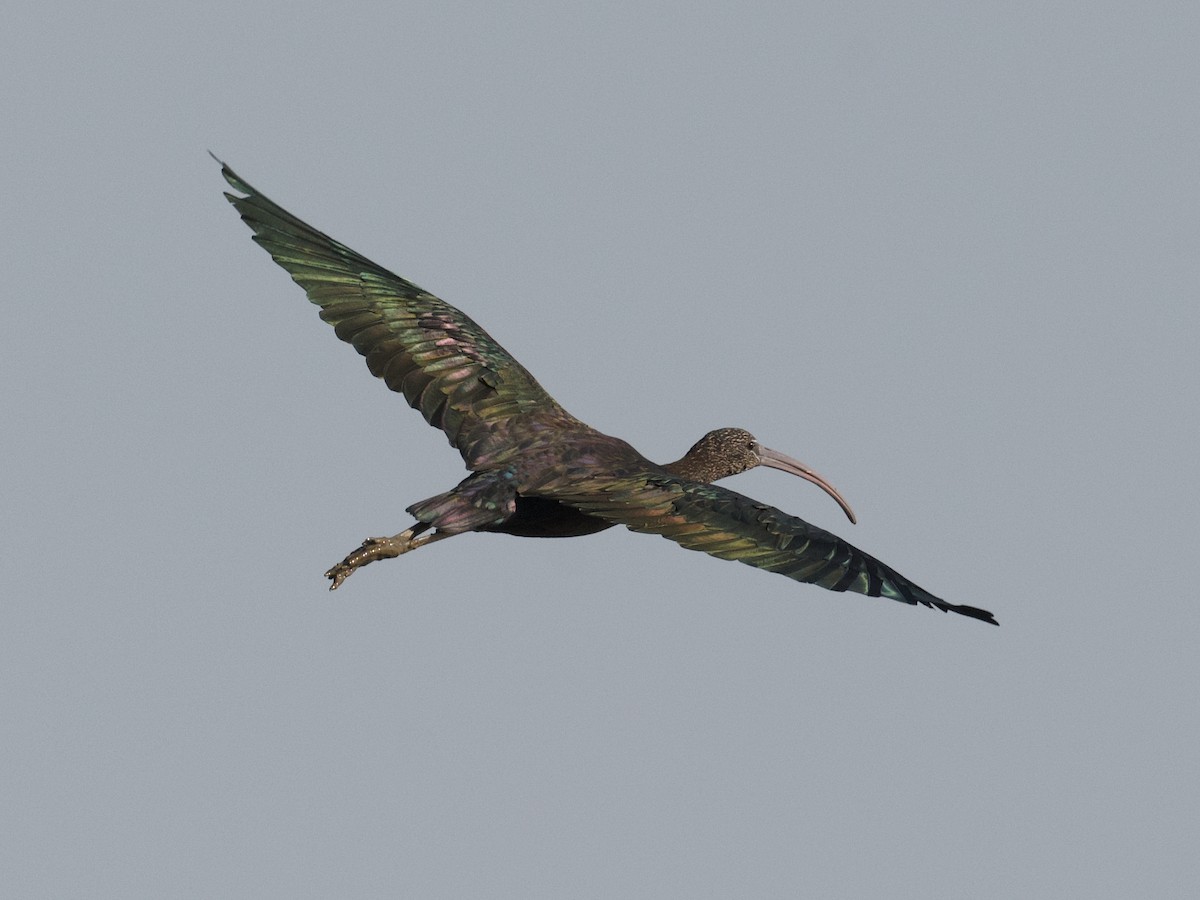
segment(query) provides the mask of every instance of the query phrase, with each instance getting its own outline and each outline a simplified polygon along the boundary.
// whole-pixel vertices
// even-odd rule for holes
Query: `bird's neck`
[[[661,467],[671,474],[683,478],[698,482],[711,483],[729,474],[718,468],[715,460],[702,457],[698,455],[687,454],[679,460],[661,465]]]

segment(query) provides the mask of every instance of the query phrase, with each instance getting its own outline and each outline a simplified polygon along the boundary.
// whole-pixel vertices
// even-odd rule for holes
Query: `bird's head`
[[[709,432],[694,445],[682,459],[664,466],[669,472],[698,481],[711,482],[740,473],[761,465],[785,471],[805,479],[821,488],[839,504],[852,523],[857,520],[850,506],[833,486],[822,477],[801,462],[764,446],[749,432],[740,428],[721,428]]]

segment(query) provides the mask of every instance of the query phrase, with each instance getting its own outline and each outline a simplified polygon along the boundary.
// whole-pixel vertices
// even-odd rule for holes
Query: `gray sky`
[[[217,4],[177,7],[18,4],[0,34],[6,328],[0,331],[5,587],[0,640],[0,894],[11,897],[1186,897],[1200,879],[1200,674],[1196,591],[1200,182],[1200,13],[1180,3],[585,4]],[[470,535],[362,571],[331,596],[320,573],[366,536],[406,528],[405,505],[449,488],[464,475],[458,456],[343,345],[237,220],[208,147],[288,209],[477,318],[575,415],[664,461],[712,427],[738,424],[824,473],[858,510],[856,527],[817,489],[772,471],[746,473],[728,486],[830,528],[946,599],[993,609],[1003,627],[794,583],[619,529],[567,542]]]

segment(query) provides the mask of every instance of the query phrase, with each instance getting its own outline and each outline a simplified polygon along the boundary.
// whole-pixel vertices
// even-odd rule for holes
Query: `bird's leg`
[[[436,532],[426,533],[431,526],[427,523],[420,522],[400,534],[389,537],[369,538],[364,541],[359,548],[349,554],[339,563],[326,572],[325,576],[331,580],[330,590],[336,590],[346,578],[358,568],[378,560],[395,557],[451,535],[444,532]]]

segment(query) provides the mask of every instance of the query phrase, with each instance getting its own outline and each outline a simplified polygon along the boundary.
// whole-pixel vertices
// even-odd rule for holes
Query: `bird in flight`
[[[634,532],[658,534],[686,547],[839,592],[847,591],[935,608],[998,624],[989,611],[942,600],[844,540],[801,519],[717,485],[716,481],[761,465],[792,473],[822,488],[855,521],[851,508],[827,480],[796,460],[765,447],[743,428],[721,428],[708,433],[677,461],[661,464],[652,463],[626,442],[588,426],[561,407],[519,362],[460,310],[339,243],[278,206],[217,160],[233,192],[224,194],[253,232],[253,239],[303,288],[337,336],[363,355],[370,371],[444,433],[471,473],[454,488],[407,507],[416,522],[398,535],[368,539],[325,573],[333,591],[359,568],[471,530],[534,537],[564,537],[591,534],[621,523]]]

